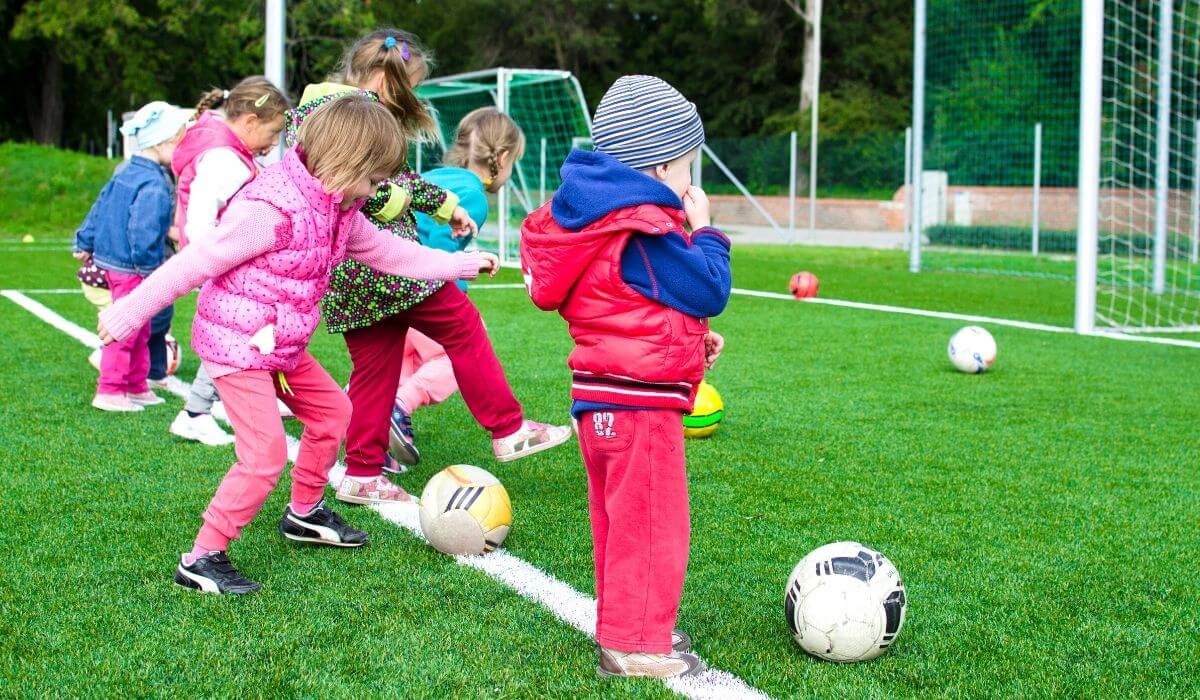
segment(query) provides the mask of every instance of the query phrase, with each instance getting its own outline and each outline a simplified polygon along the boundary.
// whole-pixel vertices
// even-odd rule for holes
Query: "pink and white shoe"
[[[143,407],[164,404],[165,400],[157,395],[153,391],[148,389],[147,391],[134,394],[135,393],[128,394],[129,400],[138,405]]]
[[[90,405],[100,410],[111,412],[135,412],[144,410],[142,406],[133,402],[127,394],[108,394],[96,393]]]
[[[570,438],[572,431],[569,426],[557,426],[526,420],[518,431],[508,436],[493,440],[493,451],[497,461],[504,462],[516,460],[557,446],[565,442]]]
[[[416,499],[401,487],[397,486],[381,475],[376,477],[361,477],[343,476],[336,490],[335,498],[344,502],[363,505],[387,503],[415,503]]]

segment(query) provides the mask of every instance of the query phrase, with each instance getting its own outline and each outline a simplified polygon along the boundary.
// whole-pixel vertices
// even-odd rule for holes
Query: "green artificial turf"
[[[726,335],[728,349],[708,378],[725,398],[725,419],[713,439],[688,443],[694,545],[680,619],[706,661],[775,697],[1194,697],[1200,690],[1200,627],[1192,568],[1200,543],[1200,408],[1200,351],[988,325],[999,345],[998,364],[984,376],[958,374],[944,356],[947,339],[963,322],[737,295],[713,327]],[[170,583],[177,552],[189,547],[202,510],[234,456],[232,450],[179,442],[165,432],[181,401],[130,416],[104,414],[87,407],[96,382],[83,345],[0,298],[0,457],[6,489],[0,513],[0,695],[146,696],[665,697],[671,693],[657,681],[599,681],[591,640],[480,572],[459,566],[367,509],[339,506],[348,521],[371,532],[372,544],[358,552],[309,548],[285,543],[274,529],[286,498],[287,477],[230,555],[265,590],[244,599],[199,596]],[[911,275],[903,252],[744,246],[734,251],[736,287],[783,293],[791,273],[806,268],[820,276],[823,297],[1070,325],[1072,290],[1070,281],[937,271]],[[475,463],[498,474],[512,497],[515,521],[506,549],[591,596],[592,576],[583,469],[574,443],[504,466],[493,461],[487,437],[455,397],[414,418],[423,463],[397,481],[413,492],[448,463]],[[906,626],[890,652],[875,662],[840,666],[806,657],[791,639],[783,615],[783,586],[795,562],[813,548],[835,540],[858,540],[889,555],[903,576],[911,601]],[[568,421],[567,333],[558,316],[535,310],[521,290],[477,288],[472,292],[517,395],[531,418],[559,423]],[[26,246],[7,228],[0,244],[0,289],[74,288],[67,223]],[[95,326],[95,311],[79,294],[29,294],[84,328]],[[350,367],[342,339],[319,330],[311,349],[340,382]],[[195,296],[178,303],[173,333],[186,342]],[[189,351],[179,375],[189,380],[198,365]],[[520,281],[507,270],[496,282]]]
[[[710,379],[725,397],[726,419],[713,440],[689,443],[694,549],[680,620],[710,663],[775,696],[1138,695],[1195,689],[1199,630],[1188,570],[1200,543],[1195,396],[1200,389],[1200,355],[1191,350],[993,327],[1001,352],[995,370],[979,377],[952,372],[943,350],[958,322],[737,296],[715,325],[729,346]],[[267,587],[246,600],[199,597],[169,583],[174,559],[188,541],[233,452],[178,442],[164,432],[180,401],[133,416],[112,416],[86,407],[95,381],[83,346],[7,301],[0,301],[0,330],[8,341],[0,358],[0,446],[10,490],[1,502],[0,677],[8,687],[115,694],[402,695],[665,694],[656,682],[599,683],[589,640],[478,572],[461,568],[366,509],[343,507],[352,523],[370,530],[374,542],[365,551],[330,551],[289,546],[274,530],[286,493],[281,489],[231,552],[236,562]],[[573,446],[502,466],[491,460],[487,441],[457,397],[415,418],[424,462],[400,482],[415,492],[446,463],[476,463],[499,474],[512,495],[516,521],[506,549],[590,594],[591,570],[582,466]],[[782,613],[782,587],[794,562],[820,543],[856,539],[885,552],[899,566],[911,596],[908,623],[891,653],[870,664],[839,666],[806,658],[790,639]],[[567,421],[567,338],[559,318],[535,310],[519,289],[478,289],[474,293],[518,397],[536,420]],[[796,270],[819,257],[831,291],[870,299],[869,255],[833,252],[775,248],[738,251],[737,286],[767,290],[780,285],[773,264]],[[69,277],[63,251],[9,255],[0,276],[4,288],[37,286],[54,270]],[[878,283],[927,306],[955,285],[897,272],[886,262],[875,270]],[[991,312],[1031,310],[1036,300],[1011,298],[1006,281],[972,275],[964,283]],[[349,372],[341,339],[320,331],[312,348],[340,382]],[[85,327],[95,316],[80,295],[32,295]],[[174,332],[185,339],[193,300],[179,303]],[[190,353],[180,374],[189,378],[196,365]]]

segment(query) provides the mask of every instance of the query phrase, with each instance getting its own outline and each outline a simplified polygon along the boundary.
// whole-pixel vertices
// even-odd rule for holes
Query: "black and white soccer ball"
[[[814,549],[797,564],[788,580],[785,596],[785,614],[795,640],[806,652],[823,659],[838,662],[853,662],[871,660],[883,654],[896,639],[904,623],[907,605],[906,593],[897,569],[884,555],[857,542],[836,542]]]

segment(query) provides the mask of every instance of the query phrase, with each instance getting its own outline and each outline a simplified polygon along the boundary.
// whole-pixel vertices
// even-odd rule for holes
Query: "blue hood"
[[[577,231],[618,209],[646,204],[682,209],[683,205],[679,197],[664,184],[634,169],[603,153],[574,149],[569,154],[560,171],[562,184],[553,197],[551,211],[556,222],[565,229]]]

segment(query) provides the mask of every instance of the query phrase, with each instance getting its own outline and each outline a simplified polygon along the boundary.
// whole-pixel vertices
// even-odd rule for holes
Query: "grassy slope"
[[[727,401],[728,417],[714,440],[689,444],[694,546],[681,620],[710,662],[777,696],[1125,695],[1187,693],[1200,669],[1195,597],[1187,572],[1200,542],[1195,397],[1200,389],[1200,355],[1190,351],[996,327],[1000,364],[986,376],[950,372],[943,349],[957,322],[739,297],[715,326],[728,336],[728,352],[711,376]],[[665,695],[657,683],[597,683],[585,639],[478,573],[462,570],[367,511],[347,508],[351,521],[372,531],[372,547],[349,553],[293,548],[272,532],[284,495],[277,493],[234,551],[235,559],[269,588],[251,600],[216,600],[188,594],[168,584],[172,553],[186,545],[231,453],[168,441],[164,426],[180,402],[133,417],[102,416],[85,407],[94,378],[80,345],[0,300],[0,333],[10,340],[0,358],[0,393],[11,399],[0,407],[0,447],[10,492],[0,503],[0,621],[0,679],[37,686],[113,693],[506,695]],[[858,539],[885,551],[900,566],[913,602],[907,627],[891,653],[871,665],[839,666],[806,659],[789,639],[781,611],[782,587],[793,563],[812,547],[836,539]],[[416,417],[425,462],[401,482],[415,492],[443,464],[468,461],[495,470],[513,495],[517,523],[507,548],[588,593],[592,584],[581,466],[575,448],[563,448],[503,467],[490,460],[485,438],[456,398]],[[823,295],[1061,323],[1069,322],[1069,286],[947,273],[912,276],[896,253],[746,247],[735,254],[738,286],[777,291],[792,271],[808,267],[822,276]],[[565,421],[568,340],[558,317],[534,311],[519,290],[478,290],[475,295],[518,395],[537,419]],[[64,252],[5,252],[0,286],[68,287],[73,266]],[[340,381],[349,371],[341,340],[321,332],[313,348]],[[95,318],[81,297],[46,295],[39,299],[86,327]],[[175,333],[185,338],[193,302],[179,304]]]

